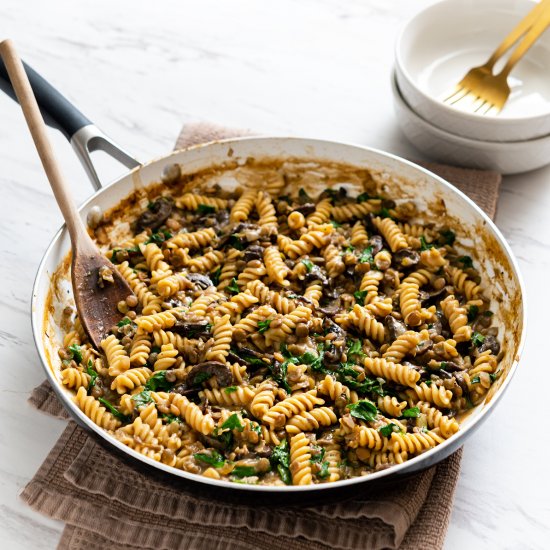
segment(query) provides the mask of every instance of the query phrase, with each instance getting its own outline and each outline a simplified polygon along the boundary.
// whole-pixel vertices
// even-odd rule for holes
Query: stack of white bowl
[[[497,116],[483,116],[455,108],[443,102],[441,98],[456,85],[470,68],[483,64],[501,41],[534,6],[532,0],[445,0],[431,6],[409,21],[399,36],[396,46],[396,62],[392,77],[392,85],[398,122],[407,138],[430,159],[457,165],[496,170],[504,174],[518,173],[539,168],[550,163],[550,29],[543,35],[513,70],[509,79],[512,92],[504,109]]]

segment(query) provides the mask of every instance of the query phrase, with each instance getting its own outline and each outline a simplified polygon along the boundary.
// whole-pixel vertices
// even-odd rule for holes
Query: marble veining
[[[361,143],[413,158],[422,158],[399,133],[391,105],[390,80],[394,39],[402,23],[433,0],[346,0],[316,0],[261,2],[250,0],[166,0],[155,5],[129,1],[3,0],[0,6],[0,37],[12,37],[24,58],[80,107],[97,125],[142,160],[169,152],[182,123],[202,119],[267,134],[308,136]],[[445,550],[480,549],[542,549],[550,547],[550,479],[542,465],[550,447],[543,420],[547,415],[544,381],[548,370],[548,356],[540,343],[548,338],[550,239],[550,168],[505,178],[496,221],[518,256],[526,283],[530,330],[522,363],[512,385],[489,421],[468,441]],[[31,289],[39,260],[62,222],[18,106],[2,95],[0,99],[0,406],[0,548],[54,549],[59,539],[63,525],[40,516],[23,505],[16,496],[38,468],[63,429],[64,423],[37,413],[26,404],[27,394],[44,379],[33,344],[29,317]],[[52,132],[55,149],[79,203],[91,193],[91,187],[71,148],[59,132]],[[124,170],[98,155],[99,174],[107,182]]]

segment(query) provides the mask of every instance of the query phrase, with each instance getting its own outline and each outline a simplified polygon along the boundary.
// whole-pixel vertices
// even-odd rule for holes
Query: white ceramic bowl
[[[484,63],[502,40],[534,6],[533,0],[444,0],[425,9],[408,22],[397,40],[395,53],[397,82],[403,96],[415,112],[433,124],[451,133],[479,140],[500,141],[513,141],[528,140],[550,134],[550,30],[543,34],[522,60],[514,68],[509,79],[512,89],[511,95],[502,112],[496,116],[484,116],[463,112],[438,100],[460,80],[470,68]]]
[[[511,142],[481,141],[467,138],[447,132],[421,118],[405,101],[398,86],[394,72],[392,76],[392,89],[394,97],[394,105],[398,121],[404,134],[414,146],[431,159],[460,166],[495,170],[503,174],[521,173],[538,168],[550,163],[550,136],[531,140]]]

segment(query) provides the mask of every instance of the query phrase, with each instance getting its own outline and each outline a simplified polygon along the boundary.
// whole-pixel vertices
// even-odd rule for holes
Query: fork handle
[[[545,31],[550,24],[550,6],[546,6],[542,14],[523,38],[511,55],[504,67],[498,75],[500,77],[507,78],[511,71],[518,62]]]
[[[518,24],[506,37],[491,55],[484,66],[491,70],[498,60],[534,25],[541,14],[543,14],[550,5],[550,0],[541,0]]]

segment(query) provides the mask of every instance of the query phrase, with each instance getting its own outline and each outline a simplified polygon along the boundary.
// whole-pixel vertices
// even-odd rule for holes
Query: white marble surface
[[[391,105],[389,78],[395,34],[405,20],[432,0],[321,0],[259,2],[251,0],[215,1],[166,0],[155,3],[125,0],[40,1],[1,0],[0,9],[0,37],[12,37],[25,59],[71,98],[97,125],[142,160],[168,152],[183,121],[204,119],[266,133],[301,135],[362,143],[407,156],[419,156],[398,132]],[[504,180],[497,221],[518,257],[526,281],[530,332],[520,370],[493,416],[466,444],[464,461],[445,549],[549,549],[550,545],[550,478],[543,462],[550,452],[550,442],[545,429],[548,358],[541,344],[548,336],[550,243],[550,168]],[[35,412],[26,403],[27,394],[44,379],[31,336],[29,309],[32,282],[42,254],[62,221],[17,105],[0,95],[0,414],[0,548],[55,548],[63,526],[27,509],[17,498],[64,428],[64,423]],[[58,133],[52,132],[57,152],[80,202],[92,189],[70,147]],[[101,163],[106,180],[122,171],[119,167]]]

